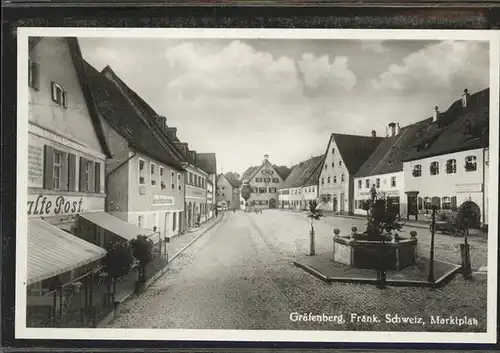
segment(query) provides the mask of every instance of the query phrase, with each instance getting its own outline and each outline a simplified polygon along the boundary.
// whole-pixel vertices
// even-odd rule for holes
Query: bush
[[[131,250],[129,244],[122,242],[115,242],[110,244],[106,247],[107,253],[102,262],[104,269],[108,275],[108,278],[113,280],[113,296],[115,292],[116,279],[120,278],[126,275],[129,271],[133,262],[133,258]]]
[[[153,256],[153,242],[146,236],[142,235],[138,235],[136,239],[131,240],[130,245],[131,245],[133,257],[138,260],[141,268],[140,275],[140,281],[144,280],[144,269],[147,264],[152,260]]]

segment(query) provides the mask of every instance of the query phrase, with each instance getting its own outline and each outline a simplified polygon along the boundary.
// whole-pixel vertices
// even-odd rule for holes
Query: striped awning
[[[92,262],[100,259],[106,255],[106,250],[77,237],[40,219],[31,219],[28,223],[28,262],[27,285],[33,284],[88,264]]]
[[[138,235],[144,235],[149,236],[155,233],[154,231],[146,229],[141,228],[133,224],[129,223],[111,215],[111,214],[103,212],[99,212],[97,213],[92,213],[80,214],[80,218],[81,217],[108,231],[129,241],[133,239],[137,238]]]

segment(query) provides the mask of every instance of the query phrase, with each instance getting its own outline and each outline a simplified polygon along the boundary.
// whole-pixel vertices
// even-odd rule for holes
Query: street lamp
[[[432,215],[431,232],[431,236],[430,257],[430,262],[429,269],[428,282],[434,284],[435,281],[434,276],[434,239],[436,228],[435,220],[436,212],[437,207],[434,204],[432,207]]]

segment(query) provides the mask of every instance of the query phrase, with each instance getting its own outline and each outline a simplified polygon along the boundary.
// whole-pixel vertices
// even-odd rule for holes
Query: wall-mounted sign
[[[28,146],[28,187],[43,187],[43,145],[39,145],[31,142]]]
[[[55,195],[28,195],[27,210],[28,217],[46,217],[62,215],[68,215],[81,213],[98,212],[104,212],[104,198],[100,197],[61,196]]]
[[[468,193],[475,192],[479,193],[483,191],[482,185],[484,185],[481,183],[469,183],[465,184],[457,184],[455,185],[455,189],[456,193]]]
[[[207,193],[207,191],[203,189],[199,189],[190,187],[191,188],[186,188],[186,197],[206,197]]]
[[[155,206],[170,206],[175,204],[175,200],[174,197],[170,196],[162,195],[153,195],[152,198],[152,205]]]

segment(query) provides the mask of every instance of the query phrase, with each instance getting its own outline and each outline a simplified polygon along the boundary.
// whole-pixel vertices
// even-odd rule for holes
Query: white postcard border
[[[92,328],[88,329],[26,328],[26,285],[27,262],[20,259],[27,259],[27,217],[26,213],[27,191],[27,143],[17,143],[17,217],[16,258],[15,339],[85,339],[108,340],[163,340],[222,341],[333,342],[456,343],[496,343],[497,299],[497,236],[488,236],[487,333],[412,332],[388,331],[383,332],[363,331],[296,331],[274,330],[205,330],[171,329],[110,329]],[[133,38],[225,39],[334,39],[355,40],[359,39],[372,40],[474,40],[490,42],[490,163],[489,188],[490,192],[489,207],[489,234],[498,234],[498,135],[499,119],[500,31],[470,30],[390,30],[336,29],[222,29],[124,28],[24,28],[18,28],[18,59],[17,69],[18,73],[17,141],[28,141],[28,104],[18,104],[27,100],[19,97],[28,97],[28,72],[27,67],[28,47],[28,37],[33,36]]]

